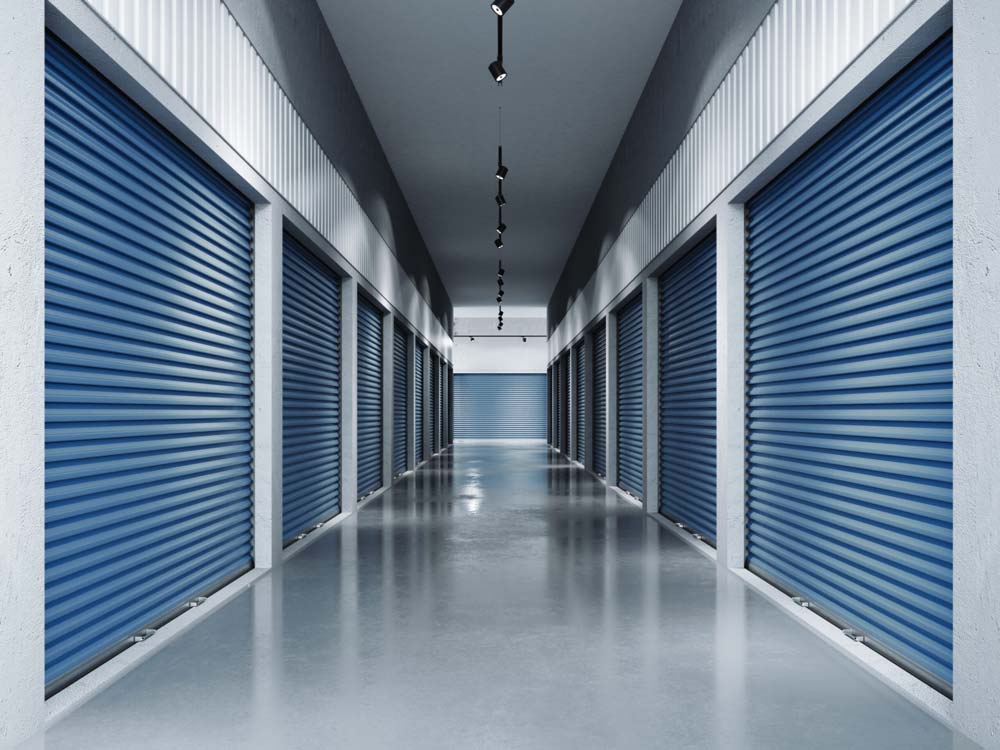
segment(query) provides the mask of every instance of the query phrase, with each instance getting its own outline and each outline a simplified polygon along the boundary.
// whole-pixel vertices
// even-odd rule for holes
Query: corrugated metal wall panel
[[[951,37],[939,41],[748,204],[748,564],[808,599],[946,686],[952,679],[952,90]]]
[[[626,288],[825,88],[909,6],[913,0],[778,0],[709,100],[655,182],[599,264],[587,285],[577,296],[549,339],[550,353],[559,352]]]
[[[593,403],[594,413],[592,426],[593,430],[593,469],[597,476],[606,477],[607,431],[607,379],[606,375],[607,361],[607,334],[605,325],[601,324],[593,335],[594,348],[593,367],[594,368],[592,381],[594,389]]]
[[[287,233],[284,238],[283,259],[282,345],[283,427],[282,452],[283,538],[286,543],[314,525],[339,513],[341,501],[341,286],[339,277]]]
[[[618,310],[617,319],[617,386],[618,486],[638,498],[643,496],[644,469],[643,368],[643,320],[641,295],[637,295]]]
[[[408,424],[408,411],[409,403],[408,392],[409,380],[407,374],[407,346],[408,332],[397,325],[394,329],[393,354],[394,365],[393,398],[394,405],[393,420],[393,473],[398,475],[406,470],[408,446],[407,428]]]
[[[209,592],[252,565],[252,204],[53,36],[46,39],[45,292],[46,320],[45,677],[49,693],[74,678],[97,660],[125,646],[130,635],[175,612],[184,602]]]
[[[691,250],[659,278],[659,511],[713,541],[716,536],[716,248],[714,234]]]
[[[424,362],[426,355],[426,346],[417,342],[415,353],[415,364],[414,368],[415,388],[415,452],[417,463],[421,462],[424,458],[425,449],[424,440],[425,419],[424,412],[425,395],[424,378]]]
[[[294,107],[222,0],[86,0],[87,4],[194,108],[255,170],[296,208],[300,214],[400,311],[441,350],[450,352],[451,339],[411,279],[400,267],[388,245]]]
[[[585,347],[582,342],[574,348],[574,361],[575,441],[574,448],[575,460],[581,463],[585,461],[586,449],[586,380]]]
[[[383,348],[382,311],[364,297],[359,297],[357,308],[357,357],[357,481],[359,498],[364,496],[382,487],[383,435],[383,405],[382,356]]]
[[[545,435],[545,376],[541,374],[464,374],[460,373],[455,376],[456,435],[457,439],[543,439]]]

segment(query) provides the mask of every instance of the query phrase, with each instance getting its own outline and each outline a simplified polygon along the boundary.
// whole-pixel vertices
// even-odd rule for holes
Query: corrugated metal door
[[[562,370],[560,361],[558,359],[553,365],[553,383],[555,390],[554,396],[555,400],[555,418],[556,448],[562,451],[563,447],[562,414],[561,395],[561,384]]]
[[[548,444],[552,445],[553,442],[552,437],[552,367],[548,366],[546,373],[546,435]]]
[[[425,428],[424,405],[426,396],[424,386],[424,362],[426,354],[426,346],[418,342],[415,352],[415,364],[414,371],[416,400],[415,405],[415,455],[418,463],[424,459],[424,432]]]
[[[45,354],[46,446],[45,545],[45,680],[50,694],[125,646],[132,635],[177,613],[187,600],[210,593],[252,565],[252,204],[56,38],[46,40],[45,195]]]
[[[694,248],[659,278],[659,511],[713,541],[716,536],[716,248],[714,234]]]
[[[946,692],[952,674],[952,60],[950,35],[936,43],[749,203],[748,211],[748,563],[753,569],[813,602],[829,615],[860,631],[873,643]]]
[[[586,408],[585,346],[582,342],[574,348],[574,389],[575,411],[575,441],[574,448],[576,460],[582,463],[585,459],[586,433],[586,424],[585,420]]]
[[[455,399],[454,386],[454,369],[450,366],[448,367],[449,389],[448,432],[448,442],[450,446],[454,441],[454,403]]]
[[[407,344],[408,332],[395,325],[393,347],[394,372],[393,391],[394,397],[393,430],[393,472],[397,475],[406,471],[408,443],[407,433],[409,400],[408,391],[409,381],[407,375]]]
[[[562,358],[560,370],[561,374],[560,388],[561,414],[561,425],[560,425],[562,440],[561,450],[569,457],[571,448],[570,442],[570,398],[569,394],[570,388],[570,361],[569,352],[565,352]]]
[[[594,411],[592,423],[593,453],[593,469],[597,476],[606,477],[607,431],[607,345],[606,326],[602,324],[593,334],[594,353],[593,358],[593,407]]]
[[[341,284],[338,276],[289,235],[285,235],[283,253],[282,351],[283,425],[282,451],[283,539],[288,542],[310,527],[339,513],[341,498]]]
[[[431,377],[431,453],[437,453],[439,449],[440,396],[439,369],[438,357],[436,353],[432,351],[431,356],[431,365],[430,369]]]
[[[640,294],[621,307],[617,316],[617,386],[618,486],[638,498],[643,497],[644,465],[643,414],[643,358],[642,299]]]
[[[545,435],[545,376],[541,374],[461,374],[455,375],[456,436],[460,439],[543,439]]]
[[[358,298],[357,335],[358,339],[357,384],[357,470],[358,496],[363,497],[380,488],[382,484],[383,438],[383,383],[382,378],[383,326],[381,310],[363,296]]]

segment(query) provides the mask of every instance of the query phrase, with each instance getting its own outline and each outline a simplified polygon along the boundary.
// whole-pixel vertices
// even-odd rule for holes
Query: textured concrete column
[[[717,562],[723,568],[740,568],[744,567],[745,503],[744,491],[745,463],[745,309],[744,286],[745,246],[744,209],[743,205],[723,205],[717,217],[717,275],[716,284],[717,306],[717,456]]]
[[[606,403],[607,407],[606,422],[607,433],[606,448],[606,478],[608,486],[612,487],[618,485],[618,472],[617,449],[618,444],[617,415],[617,315],[613,312],[609,312],[606,317]]]
[[[383,401],[382,416],[382,465],[380,486],[387,487],[392,484],[393,470],[394,424],[394,361],[393,357],[394,341],[394,317],[390,311],[382,315],[382,397]]]
[[[407,450],[406,465],[407,469],[413,469],[421,458],[415,454],[416,436],[416,422],[415,415],[417,392],[416,394],[415,363],[416,339],[414,334],[408,330],[406,337],[407,345],[406,363],[407,373],[407,416],[406,421],[407,439]]]
[[[45,718],[44,691],[44,41],[44,1],[21,0],[4,5],[4,27],[0,37],[0,87],[9,102],[0,109],[0,294],[3,321],[0,325],[0,676],[0,746],[14,744],[40,728]]]
[[[1000,120],[996,117],[1000,96],[1000,5],[994,0],[955,0],[954,9],[954,553],[954,717],[957,727],[987,748],[1000,748],[1000,578],[1000,459],[1000,252]]]
[[[357,504],[357,353],[357,317],[358,287],[355,279],[347,277],[342,280],[341,305],[341,373],[342,381],[341,396],[342,400],[341,409],[342,420],[341,429],[341,486],[342,490],[341,503],[342,512],[350,513],[355,511]]]
[[[282,261],[282,213],[272,205],[257,206],[254,227],[254,552],[256,568],[270,568],[282,560]]]
[[[643,280],[643,329],[644,417],[643,431],[644,439],[644,503],[648,513],[659,513],[659,368],[658,364],[659,350],[659,319],[658,278],[653,277]]]

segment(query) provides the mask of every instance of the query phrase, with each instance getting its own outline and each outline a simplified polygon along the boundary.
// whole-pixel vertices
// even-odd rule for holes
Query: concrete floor
[[[28,748],[320,748],[657,748],[908,748],[968,748],[949,730],[890,690],[732,576],[718,578],[711,563],[643,513],[538,444],[496,445],[460,444],[364,507],[356,517],[327,530],[278,572],[269,575],[52,727]]]

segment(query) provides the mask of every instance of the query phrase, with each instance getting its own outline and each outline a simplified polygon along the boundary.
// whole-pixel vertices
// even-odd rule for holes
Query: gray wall
[[[552,332],[564,316],[576,295],[584,287],[600,261],[658,177],[701,111],[772,6],[775,0],[685,0],[670,31],[548,304],[548,329]]]
[[[445,328],[450,332],[452,321],[451,302],[362,104],[345,64],[315,0],[225,0],[229,9],[359,201],[365,211]]]

